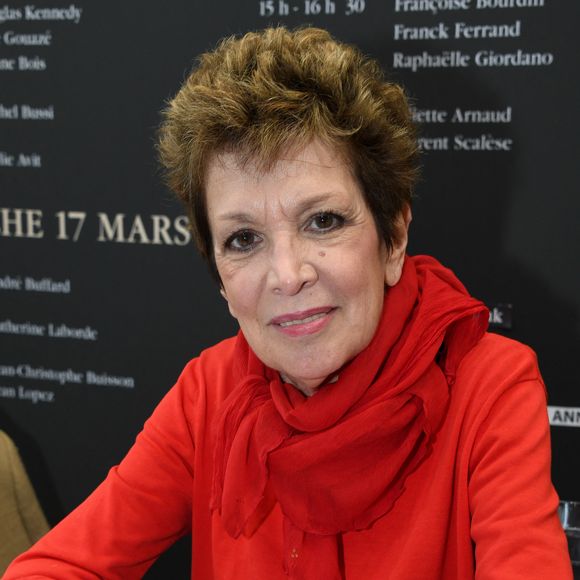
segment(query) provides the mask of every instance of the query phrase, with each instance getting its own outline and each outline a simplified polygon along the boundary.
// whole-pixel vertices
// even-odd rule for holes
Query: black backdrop
[[[580,480],[573,468],[580,446],[580,397],[576,364],[580,347],[579,200],[578,154],[580,49],[577,42],[580,3],[548,0],[220,0],[210,4],[194,0],[165,3],[145,1],[63,3],[56,1],[31,4],[12,2],[0,6],[0,424],[17,442],[50,522],[54,524],[83,499],[124,455],[148,415],[190,357],[237,330],[208,274],[188,242],[183,213],[162,184],[154,153],[155,131],[164,102],[174,94],[198,54],[214,46],[220,37],[272,24],[321,26],[379,59],[394,79],[406,85],[422,128],[423,174],[414,208],[411,253],[432,253],[453,269],[473,293],[491,306],[494,329],[531,345],[537,351],[548,388],[553,444],[553,477],[561,497],[580,500]],[[156,563],[148,577],[187,577],[186,541]]]

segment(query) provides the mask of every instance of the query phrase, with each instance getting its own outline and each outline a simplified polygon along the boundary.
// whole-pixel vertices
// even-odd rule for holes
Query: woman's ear
[[[228,299],[227,294],[223,286],[224,285],[220,285],[220,293],[222,297],[226,300],[228,307],[229,313],[230,311],[231,316],[237,319],[237,317],[233,309],[231,304]]]
[[[391,251],[387,256],[385,268],[385,283],[389,286],[393,286],[399,281],[402,274],[403,265],[408,241],[408,231],[412,216],[410,205],[406,204],[405,205],[398,217],[395,226],[397,230],[396,235],[396,240]]]

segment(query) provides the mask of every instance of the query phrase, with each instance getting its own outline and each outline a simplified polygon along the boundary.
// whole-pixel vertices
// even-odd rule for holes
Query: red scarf
[[[284,516],[284,569],[292,579],[341,579],[337,536],[343,532],[365,529],[389,511],[404,490],[405,480],[430,452],[433,439],[445,415],[454,374],[463,356],[473,347],[486,330],[488,314],[484,304],[470,297],[455,275],[431,257],[407,257],[400,282],[386,291],[381,321],[371,343],[340,371],[339,379],[308,398],[292,385],[282,383],[278,373],[266,367],[253,353],[240,331],[235,352],[240,381],[222,405],[217,421],[212,508],[219,510],[226,530],[233,537],[254,532],[278,500]]]

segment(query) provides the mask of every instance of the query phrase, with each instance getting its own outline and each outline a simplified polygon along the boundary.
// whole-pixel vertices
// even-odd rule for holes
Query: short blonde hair
[[[379,231],[390,250],[397,237],[396,221],[405,204],[410,203],[418,171],[418,150],[414,127],[406,98],[401,87],[386,80],[378,63],[362,54],[357,48],[337,41],[325,29],[303,28],[292,31],[279,27],[223,39],[216,49],[201,56],[198,64],[163,113],[163,120],[159,133],[158,149],[169,186],[184,203],[188,211],[194,240],[215,274],[212,238],[207,215],[204,188],[207,163],[216,154],[227,151],[236,153],[243,164],[250,160],[263,170],[270,168],[287,148],[306,144],[314,139],[320,139],[344,152],[360,184]]]

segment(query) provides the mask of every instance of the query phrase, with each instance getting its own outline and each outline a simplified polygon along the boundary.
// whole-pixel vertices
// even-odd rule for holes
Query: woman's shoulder
[[[458,378],[472,375],[494,377],[500,376],[516,381],[534,380],[540,378],[536,354],[529,346],[517,341],[498,334],[487,332],[482,338],[465,356],[458,369]]]
[[[200,354],[189,361],[184,368],[184,373],[189,373],[198,368],[202,368],[206,372],[210,373],[228,368],[233,364],[234,353],[237,337],[233,336],[221,341],[203,350]]]
[[[455,397],[468,401],[468,405],[475,408],[486,403],[491,403],[499,398],[507,391],[517,386],[545,393],[545,389],[538,365],[536,354],[529,346],[509,338],[493,333],[486,333],[483,337],[465,356],[458,368],[454,387]]]
[[[467,354],[459,366],[455,380],[450,392],[449,424],[458,426],[462,434],[460,438],[464,443],[466,449],[470,449],[485,433],[507,430],[527,429],[543,433],[547,427],[547,402],[546,389],[539,370],[535,353],[529,346],[514,340],[492,333],[487,333]]]
[[[236,381],[234,366],[234,353],[236,342],[236,337],[230,337],[204,350],[185,365],[177,381],[176,387],[182,391],[184,397],[197,404],[201,401],[206,406],[209,402],[212,407],[224,400],[235,385]]]

